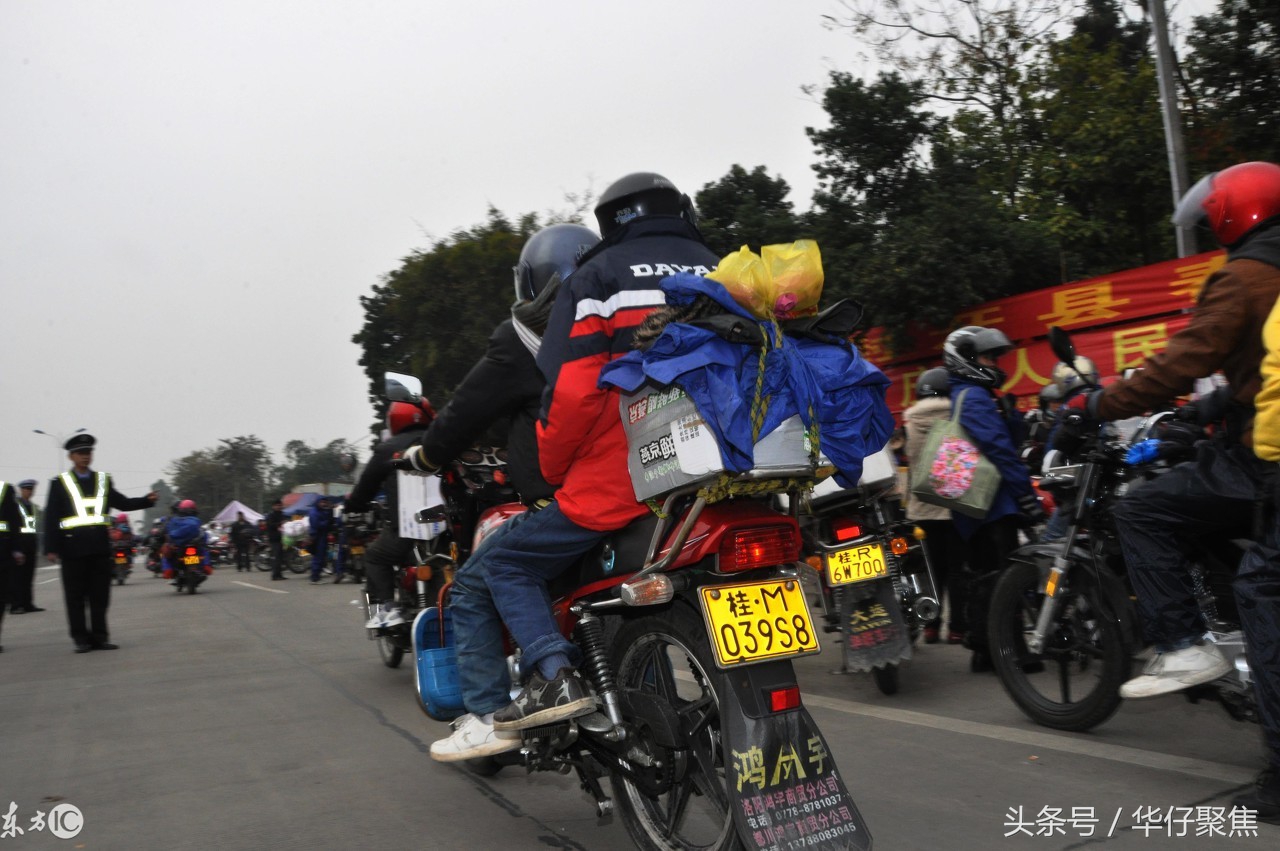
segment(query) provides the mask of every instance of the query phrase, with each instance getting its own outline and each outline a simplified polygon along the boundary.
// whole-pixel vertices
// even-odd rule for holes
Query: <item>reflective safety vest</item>
[[[18,504],[19,511],[22,517],[23,525],[20,532],[24,534],[37,534],[37,526],[35,511],[28,511],[19,499]]]
[[[83,497],[73,474],[68,470],[59,476],[70,498],[77,514],[62,519],[59,526],[63,529],[69,529],[90,526],[110,526],[112,521],[107,514],[107,499],[110,488],[108,474],[101,472],[95,474],[96,482],[96,491],[92,497]]]
[[[9,485],[5,481],[0,481],[0,504],[2,504],[5,493]],[[0,517],[0,532],[5,532],[9,531],[9,523]]]

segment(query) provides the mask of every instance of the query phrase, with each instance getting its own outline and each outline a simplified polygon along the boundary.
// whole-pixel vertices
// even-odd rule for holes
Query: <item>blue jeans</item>
[[[517,516],[483,541],[455,575],[450,601],[457,647],[460,685],[464,706],[469,712],[485,715],[510,704],[510,684],[502,647],[502,622],[522,650],[521,665],[525,671],[535,670],[538,660],[555,653],[565,653],[575,665],[582,661],[577,647],[562,636],[551,612],[547,584],[593,547],[607,534],[582,528],[565,517],[554,502],[546,508]]]
[[[327,559],[328,551],[328,538],[327,533],[321,533],[314,536],[312,553],[311,574],[312,581],[319,581],[322,574],[323,567]]]

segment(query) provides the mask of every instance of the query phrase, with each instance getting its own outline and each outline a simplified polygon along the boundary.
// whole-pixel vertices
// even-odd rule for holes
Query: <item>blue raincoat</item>
[[[669,305],[688,305],[701,294],[712,298],[727,312],[759,328],[770,344],[761,373],[760,346],[728,342],[709,329],[671,322],[648,350],[631,352],[602,368],[599,386],[612,385],[631,393],[648,382],[664,386],[676,384],[686,392],[717,438],[726,470],[740,472],[753,468],[754,442],[793,415],[799,415],[806,428],[818,423],[821,451],[837,468],[836,480],[845,487],[855,486],[861,475],[863,459],[883,448],[893,429],[893,420],[884,398],[890,381],[873,365],[862,359],[854,346],[782,336],[777,326],[757,319],[736,303],[720,283],[684,272],[663,279],[660,284]],[[760,376],[759,395],[769,400],[758,433],[753,434],[751,416]]]

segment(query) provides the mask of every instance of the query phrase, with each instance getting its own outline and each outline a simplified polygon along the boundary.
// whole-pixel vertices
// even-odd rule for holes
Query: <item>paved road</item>
[[[24,835],[7,836],[0,821],[0,849],[359,848],[628,848],[621,825],[597,825],[593,807],[571,777],[507,770],[488,780],[429,760],[428,743],[448,730],[422,714],[413,698],[411,669],[387,670],[362,632],[357,588],[348,584],[310,587],[299,576],[282,583],[224,567],[195,596],[179,595],[140,569],[128,586],[112,588],[111,629],[119,651],[74,655],[66,632],[56,568],[38,571],[37,600],[48,612],[4,618],[0,686],[0,817],[9,809]],[[880,849],[987,849],[1274,848],[1280,829],[1263,824],[1255,837],[1196,836],[1211,825],[1212,807],[1222,807],[1261,768],[1256,728],[1231,721],[1217,706],[1192,706],[1175,697],[1125,706],[1115,718],[1091,734],[1056,734],[1029,723],[1005,697],[993,675],[969,674],[966,654],[958,647],[928,646],[905,667],[898,695],[881,696],[868,675],[835,675],[836,648],[798,664],[807,704],[822,728]],[[31,818],[71,803],[84,815],[82,828],[72,841],[31,829]],[[1139,806],[1183,813],[1182,838],[1133,830]],[[1044,808],[1059,808],[1066,822],[1056,828]],[[1011,836],[1019,806],[1026,832]],[[1092,837],[1084,836],[1089,815],[1097,820]]]

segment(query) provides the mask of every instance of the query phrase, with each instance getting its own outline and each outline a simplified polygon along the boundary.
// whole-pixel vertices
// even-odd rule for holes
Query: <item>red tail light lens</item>
[[[842,542],[854,539],[862,536],[863,532],[861,524],[853,520],[842,520],[838,519],[833,522],[832,526],[837,542]]]
[[[799,687],[795,685],[788,687],[766,691],[771,712],[776,713],[799,708],[801,704]]]
[[[799,559],[799,538],[793,526],[770,526],[772,527],[743,529],[727,534],[721,545],[719,553],[719,569],[723,572],[736,572],[794,562]]]
[[[196,547],[187,547],[184,552],[184,555],[193,556],[198,554]]]

